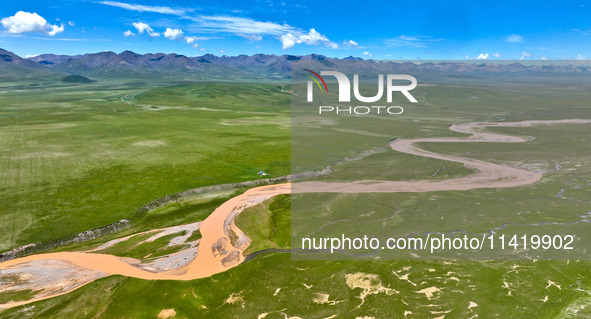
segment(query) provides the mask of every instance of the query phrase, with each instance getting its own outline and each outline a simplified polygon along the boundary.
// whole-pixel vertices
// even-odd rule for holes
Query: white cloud
[[[545,61],[549,59],[545,56],[542,56],[541,59],[543,61]]]
[[[237,35],[242,37],[251,41],[262,41],[263,37],[261,35],[253,34],[237,34]]]
[[[131,24],[137,29],[137,30],[139,34],[143,34],[145,32],[151,37],[155,37],[160,36],[160,34],[154,31],[148,24],[141,22],[135,22]]]
[[[179,15],[180,16],[184,14],[190,10],[184,9],[174,9],[169,7],[163,6],[150,6],[135,4],[131,4],[114,1],[101,1],[100,4],[102,4],[122,8],[128,10],[136,11],[141,12],[151,12],[165,14]]]
[[[528,58],[530,58],[534,55],[531,53],[527,52],[523,51],[525,52],[522,52],[520,56],[520,60],[524,60]]]
[[[1,19],[1,23],[8,33],[26,33],[33,32],[42,33],[53,36],[64,31],[64,26],[52,25],[48,23],[45,19],[36,13],[32,13],[21,11],[19,11],[13,16]]]
[[[364,56],[373,57],[373,55],[367,51],[363,52],[363,54]]]
[[[199,38],[200,37],[192,37],[188,36],[184,38],[187,44],[191,44],[194,48],[196,48],[200,45],[196,42]]]
[[[500,54],[498,53],[493,53],[492,56],[496,58],[499,58],[500,56]]]
[[[304,43],[310,45],[314,45],[323,44],[334,49],[338,49],[338,44],[330,41],[326,36],[318,33],[313,27],[308,34],[296,34],[288,33],[280,36],[279,38],[282,43],[284,49],[286,50],[293,47],[296,44]]]
[[[335,49],[339,47],[337,44],[329,40],[326,36],[319,33],[312,27],[309,32],[286,24],[279,24],[272,22],[266,22],[254,20],[249,18],[229,16],[198,16],[190,19],[195,23],[192,27],[191,31],[203,33],[230,33],[244,37],[250,40],[259,41],[264,36],[271,36],[275,37],[282,42],[283,49],[288,49],[298,44],[302,44],[315,45],[322,44]]]
[[[165,30],[164,35],[167,39],[174,40],[179,40],[183,38],[183,31],[180,29],[178,29],[166,28],[166,32]]]
[[[388,46],[393,47],[416,47],[420,48],[425,47],[432,42],[442,41],[444,39],[435,39],[428,36],[409,36],[401,35],[395,38],[387,39],[384,41]]]
[[[487,53],[482,53],[475,59],[480,60],[485,60],[489,58],[489,54]]]
[[[74,25],[75,27],[75,22],[71,21],[66,22],[68,23],[68,25],[73,27]]]
[[[343,45],[347,47],[358,47],[359,44],[353,40],[345,41],[347,40],[343,41]]]
[[[512,34],[514,35],[511,35],[506,38],[506,42],[513,43],[521,43],[523,39],[522,36],[516,34]]]
[[[576,54],[578,55],[574,58],[577,60],[587,60],[587,57],[580,54]]]
[[[204,40],[208,40],[213,39],[212,37],[208,37],[192,36],[185,36],[184,40],[185,38],[186,43],[191,45],[195,48],[197,48],[199,45],[200,44],[195,41]]]
[[[218,39],[214,37],[210,37],[194,36],[186,36],[185,39],[188,42],[186,43],[191,43],[195,41],[202,40]]]
[[[58,27],[57,25],[51,25],[52,30],[46,33],[49,34],[47,35],[53,36],[64,31],[64,26],[62,25]]]
[[[127,37],[131,37],[135,36],[135,33],[131,32],[133,31],[128,30],[124,32],[124,36]]]
[[[297,37],[292,35],[293,34],[287,34],[280,37],[280,41],[282,42],[283,48],[285,50],[291,48],[295,45],[297,41]]]
[[[291,26],[287,24],[280,24],[272,22],[258,21],[250,18],[244,17],[217,15],[212,16],[198,15],[197,16],[188,14],[194,9],[182,8],[173,8],[165,6],[150,6],[126,3],[115,1],[100,1],[98,3],[134,11],[143,12],[151,12],[174,15],[184,19],[191,20],[193,24],[187,27],[188,31],[198,33],[229,33],[235,35],[240,36],[252,41],[261,41],[264,36],[271,36],[281,41],[284,49],[288,49],[299,43],[311,45],[323,44],[329,47],[336,49],[339,45],[331,41],[325,36],[312,29],[308,32],[302,29]],[[145,31],[151,36],[158,36],[159,34],[153,31],[145,22],[142,26],[135,26],[140,35]],[[241,11],[231,10],[236,13]]]
[[[302,31],[298,29],[285,24],[282,25],[277,23],[257,21],[249,18],[229,16],[201,16],[190,19],[196,23],[194,26],[194,31],[201,32],[224,32],[236,34],[246,34],[269,35],[277,36],[291,32],[298,31]]]

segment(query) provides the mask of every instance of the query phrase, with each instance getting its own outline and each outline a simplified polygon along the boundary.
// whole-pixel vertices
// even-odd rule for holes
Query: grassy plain
[[[237,217],[235,222],[236,226],[246,233],[252,241],[251,245],[244,251],[245,256],[253,253],[267,249],[289,249],[291,246],[291,198],[287,195],[280,195],[261,204],[246,209]]]
[[[124,82],[71,86],[0,93],[0,164],[4,185],[1,189],[0,242],[2,251],[34,241],[55,239],[126,218],[132,219],[132,228],[94,240],[60,249],[83,249],[138,231],[199,221],[235,192],[186,198],[138,216],[136,210],[148,202],[168,194],[200,186],[255,179],[259,169],[280,177],[290,171],[290,116],[288,88],[274,85],[186,84]],[[509,318],[583,318],[591,316],[591,264],[586,261],[464,261],[292,260],[290,253],[263,253],[239,266],[209,278],[191,281],[147,281],[117,276],[101,279],[66,295],[0,312],[0,318],[155,318],[161,310],[173,308],[179,318],[282,318],[296,316],[303,318],[352,318],[368,316],[378,318]],[[508,134],[537,137],[527,144],[424,144],[428,150],[544,170],[544,178],[535,184],[518,188],[426,193],[349,195],[310,194],[303,197],[320,214],[305,220],[290,208],[297,197],[280,196],[243,212],[235,223],[254,240],[250,252],[290,246],[290,220],[296,234],[313,229],[325,234],[347,231],[393,236],[436,230],[482,232],[510,222],[509,232],[537,232],[540,222],[569,223],[591,209],[588,196],[591,173],[587,125],[497,129]],[[447,129],[449,124],[468,121],[591,118],[591,80],[562,78],[536,79],[500,78],[450,82],[437,81],[413,91],[420,103],[406,108],[405,116],[371,121],[347,117],[308,121],[309,131],[303,130],[318,149],[313,160],[299,158],[300,169],[316,169],[386,144],[393,137],[462,136]],[[333,180],[447,178],[471,173],[466,168],[442,161],[431,160],[386,151],[336,167]],[[371,199],[372,206],[360,206],[359,196]],[[579,223],[575,231],[582,233],[588,223]],[[303,149],[297,143],[291,146],[296,155]],[[566,187],[562,195],[571,199],[560,199],[557,194]]]
[[[162,84],[128,80],[78,85],[54,85],[34,88],[4,89],[0,95],[0,222],[0,252],[22,245],[42,241],[52,241],[127,218],[132,220],[139,207],[160,197],[193,188],[256,179],[258,170],[263,170],[272,176],[280,176],[289,174],[289,95],[281,91],[284,87],[276,85],[209,84],[183,84],[154,88]]]
[[[591,314],[589,306],[590,275],[588,262],[580,261],[378,261],[314,261],[292,260],[288,253],[263,253],[235,268],[208,278],[190,281],[150,281],[114,276],[99,280],[66,295],[1,312],[1,318],[144,318],[155,317],[164,309],[174,309],[178,318],[282,318],[289,317],[312,318],[326,318],[334,315],[344,318],[368,317],[381,318],[401,318],[413,316],[419,318],[431,318],[443,315],[447,318],[469,318],[475,316],[486,318],[584,318]],[[272,229],[289,232],[289,225],[273,228],[268,224],[264,230],[258,222],[255,226],[267,234],[259,237],[253,230],[246,230],[252,238],[259,241],[259,249],[278,247],[279,241],[268,241]],[[277,219],[290,218],[289,202],[286,197],[266,202],[262,205]],[[241,221],[248,224],[250,217],[259,216],[259,211],[252,209],[244,211]]]
[[[576,234],[579,249],[576,253],[560,251],[559,258],[589,258],[586,248],[590,238],[586,229],[590,205],[584,196],[591,180],[589,125],[562,124],[558,125],[542,125],[523,128],[489,128],[493,132],[532,138],[526,143],[423,143],[417,146],[433,152],[528,168],[543,173],[544,177],[535,184],[513,188],[444,192],[381,194],[297,194],[292,201],[292,242],[298,249],[301,236],[339,237],[344,233],[351,237],[375,236],[383,239],[430,233],[459,234],[485,234],[500,228],[497,234]],[[401,117],[375,116],[368,117],[335,115],[317,116],[315,121],[300,108],[293,112],[292,166],[298,171],[324,166],[338,157],[352,157],[355,148],[384,147],[388,138],[449,137],[464,136],[447,129],[450,124],[477,121],[507,121],[591,118],[591,109],[588,104],[590,83],[589,79],[550,76],[541,78],[527,77],[504,78],[491,76],[487,79],[471,79],[469,86],[434,81],[432,86],[419,87],[412,92],[419,102],[415,105],[398,101],[407,110]],[[361,160],[337,165],[333,174],[314,178],[322,181],[390,180],[438,180],[468,175],[470,170],[455,163],[416,157],[387,150],[371,155]],[[365,252],[368,258],[386,258],[407,259],[411,256],[397,252],[380,252],[378,256],[373,252]],[[508,251],[486,257],[513,259],[525,256]],[[322,97],[323,104],[335,105],[336,93]],[[567,188],[564,194],[574,194],[570,200],[558,196],[561,188]],[[298,258],[314,259],[315,255],[298,255]],[[349,258],[342,254],[330,258]]]

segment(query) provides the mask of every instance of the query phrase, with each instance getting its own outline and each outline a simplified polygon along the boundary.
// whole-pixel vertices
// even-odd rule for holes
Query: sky
[[[0,47],[24,57],[47,53],[72,55],[105,51],[121,52],[127,50],[139,53],[175,53],[190,56],[199,56],[207,53],[231,56],[254,53],[303,55],[313,53],[340,58],[351,56],[383,60],[550,60],[573,59],[585,60],[591,58],[591,3],[584,1],[406,1],[263,0],[223,1],[139,0],[74,0],[38,1],[20,0],[4,2],[0,9]]]

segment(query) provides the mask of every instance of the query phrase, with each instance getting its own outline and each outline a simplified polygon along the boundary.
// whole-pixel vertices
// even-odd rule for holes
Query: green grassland
[[[370,155],[362,160],[351,161],[336,165],[334,171],[329,175],[312,178],[309,180],[336,181],[347,181],[371,179],[372,180],[442,180],[469,175],[472,171],[460,163],[450,162],[427,158],[422,157],[418,158],[412,155],[401,153],[388,148],[382,152]]]
[[[281,195],[268,200],[261,204],[246,209],[237,217],[235,222],[236,226],[248,235],[251,240],[251,244],[244,252],[245,256],[253,253],[267,249],[289,249],[291,246],[290,240],[291,226],[291,197],[288,195]]]
[[[588,267],[579,261],[568,265],[564,262],[522,263],[517,264],[473,262],[443,264],[439,262],[343,262],[315,262],[291,261],[288,254],[273,254],[262,256],[228,272],[205,279],[185,282],[169,281],[146,281],[115,276],[99,280],[69,294],[24,307],[3,311],[2,318],[155,318],[162,309],[174,309],[178,318],[255,318],[264,313],[269,313],[265,318],[282,318],[296,316],[303,318],[325,318],[336,314],[340,317],[351,318],[370,316],[377,318],[404,318],[404,312],[409,311],[417,318],[432,318],[444,314],[450,318],[468,318],[477,314],[483,318],[586,318],[590,313],[588,292]],[[356,285],[347,285],[346,276],[361,272],[371,277]],[[440,289],[429,298],[419,291],[431,287]],[[329,303],[319,303],[323,294],[329,295]],[[555,286],[548,287],[548,280],[560,284],[560,289]],[[397,278],[409,273],[408,281]],[[367,289],[357,287],[367,283]],[[471,302],[478,306],[470,308]],[[363,304],[361,297],[366,294]]]
[[[404,313],[410,311],[416,318],[429,318],[443,314],[448,318],[469,318],[475,315],[485,318],[583,318],[591,314],[589,306],[590,275],[588,262],[576,261],[451,261],[313,261],[292,260],[287,253],[263,253],[235,268],[208,278],[190,281],[150,281],[114,276],[96,281],[66,295],[3,311],[0,318],[155,318],[162,309],[174,309],[178,318],[255,318],[267,312],[266,318],[281,318],[297,316],[303,318],[325,318],[334,315],[345,318],[369,316],[377,318],[404,318]],[[264,223],[250,224],[250,218],[262,215],[258,209],[248,209],[238,219],[248,227],[247,232],[253,239],[265,242],[258,249],[267,249],[284,245],[284,240],[273,236],[273,231],[289,232],[289,223]],[[273,220],[289,220],[290,210],[288,195],[261,204]]]
[[[144,213],[136,213],[132,214],[133,222],[130,227],[121,230],[117,232],[109,233],[92,240],[59,246],[48,251],[76,251],[93,249],[110,240],[127,236],[150,230],[191,223],[203,220],[216,208],[228,199],[240,194],[243,190],[233,190],[213,192],[205,194],[197,194],[183,197],[164,204],[161,206]],[[113,252],[117,255],[134,246],[132,242],[138,242],[142,240],[138,236],[144,237],[144,235],[139,235],[131,238],[131,242],[122,245],[117,251]],[[200,232],[196,231],[189,237],[188,241],[196,240],[200,238]],[[153,249],[165,248],[165,244],[160,247],[159,245],[152,246]]]
[[[131,81],[127,83],[116,82],[17,90],[0,94],[0,213],[0,251],[35,242],[56,240],[86,230],[110,224],[124,218],[132,218],[137,209],[151,201],[167,195],[197,187],[257,179],[258,170],[263,170],[272,176],[280,176],[289,174],[289,94],[280,91],[285,87],[274,85],[206,84],[183,84],[150,89],[142,82]]]
[[[483,234],[509,223],[505,232],[509,234],[552,234],[549,230],[561,234],[575,233],[578,237],[579,253],[584,251],[590,239],[586,223],[574,225],[560,225],[584,220],[579,216],[591,211],[590,194],[591,167],[589,163],[590,144],[585,142],[589,137],[589,125],[569,125],[543,125],[524,128],[495,128],[494,132],[536,138],[532,141],[524,143],[423,143],[419,146],[433,152],[472,158],[523,167],[543,172],[543,178],[534,184],[515,188],[477,189],[466,191],[384,194],[300,194],[294,196],[293,233],[294,237],[312,234],[317,237],[339,237],[342,232],[352,237],[373,236],[381,238],[407,236],[411,234],[424,234],[430,232]],[[373,179],[374,163],[385,169],[392,162],[402,177],[416,175],[418,179],[430,179],[429,175],[420,176],[420,171],[429,166],[424,164],[419,168],[395,161],[398,156],[394,155],[391,160],[373,161],[373,155],[361,161],[348,163],[348,167],[359,167],[358,170],[337,169],[335,176],[342,176],[339,180]],[[561,258],[589,258],[588,254],[579,254],[560,255]],[[515,258],[516,256],[499,255],[495,258]],[[437,160],[422,160],[444,166]],[[397,252],[395,258],[410,258]],[[541,228],[540,223],[554,223]],[[566,188],[560,198],[559,193],[562,188]]]
[[[3,185],[0,189],[0,251],[42,240],[54,240],[129,217],[132,227],[91,241],[57,248],[61,250],[79,250],[95,247],[111,239],[141,231],[203,220],[214,208],[244,189],[189,196],[139,215],[138,209],[152,200],[190,188],[256,179],[256,171],[263,170],[276,177],[290,173],[290,116],[288,87],[264,84],[192,83],[149,83],[123,80],[79,85],[10,89],[0,95],[0,169]],[[303,318],[354,318],[358,317],[393,318],[410,318],[470,318],[477,314],[479,318],[583,318],[591,316],[590,262],[578,261],[470,261],[293,260],[289,253],[268,251],[232,269],[208,278],[190,281],[150,281],[114,276],[97,280],[69,294],[0,312],[0,318],[155,318],[162,309],[174,308],[178,318],[282,318],[296,316]],[[399,236],[411,233],[462,231],[478,233],[513,222],[504,232],[547,232],[550,227],[533,225],[542,222],[570,223],[591,209],[588,196],[591,173],[589,162],[588,124],[494,129],[508,134],[537,137],[529,143],[444,144],[424,143],[427,150],[544,170],[544,179],[532,185],[505,189],[486,189],[456,192],[345,195],[341,194],[313,194],[277,197],[244,211],[235,222],[254,242],[246,253],[290,247],[290,234],[328,235],[345,232],[382,236]],[[542,81],[510,77],[451,82],[433,81],[434,86],[419,87],[412,92],[420,103],[406,106],[404,116],[368,119],[349,117],[305,118],[307,127],[296,132],[291,157],[297,161],[294,170],[320,169],[375,148],[385,148],[389,139],[464,135],[447,130],[450,124],[469,121],[591,118],[591,80],[552,77]],[[382,151],[357,161],[337,165],[329,179],[342,181],[360,179],[443,179],[470,174],[470,170],[453,163]],[[588,222],[557,229],[585,234]],[[312,143],[317,152],[305,152],[310,145],[298,144],[298,136]],[[122,245],[116,254],[143,255]],[[22,298],[31,292],[24,291],[19,295],[0,298]],[[165,243],[159,243],[149,249],[163,249]],[[313,214],[300,215],[302,207]]]
[[[26,290],[13,291],[9,292],[5,292],[0,295],[0,303],[5,303],[10,301],[14,301],[27,300],[34,297],[33,291],[30,289],[24,289]]]
[[[589,259],[587,249],[589,240],[586,215],[591,206],[584,196],[591,179],[589,125],[562,124],[558,125],[543,125],[521,128],[488,128],[489,131],[535,139],[524,143],[420,143],[419,147],[434,152],[523,167],[542,172],[544,177],[535,184],[513,188],[444,192],[385,194],[300,194],[293,196],[292,233],[294,247],[299,248],[301,236],[338,237],[344,233],[351,237],[375,236],[382,239],[429,233],[460,234],[485,234],[500,227],[505,228],[498,234],[577,234],[578,249],[576,253],[557,254],[560,259],[578,258]],[[452,85],[435,81],[433,86],[419,87],[412,92],[419,102],[415,105],[399,101],[406,111],[402,117],[325,115],[312,117],[302,101],[292,113],[292,165],[297,170],[317,169],[342,157],[350,157],[373,146],[384,147],[390,138],[455,137],[467,136],[448,130],[449,124],[476,121],[507,121],[591,118],[589,79],[543,78],[514,78],[496,82],[477,80],[468,85]],[[456,163],[418,157],[387,150],[360,160],[337,165],[333,174],[312,178],[321,181],[390,180],[436,180],[468,175],[470,170]],[[410,259],[411,255],[383,251],[378,256],[368,251],[368,258]],[[471,258],[511,259],[524,257],[511,252],[504,254],[467,256]],[[323,104],[335,105],[336,93],[322,97]],[[567,188],[568,199],[557,196],[561,188]],[[295,255],[299,258],[314,259],[319,255]],[[323,258],[349,258],[342,255]]]
[[[514,121],[582,118],[591,118],[591,110],[589,106],[589,93],[591,82],[588,78],[576,76],[571,77],[525,78],[514,77],[503,79],[460,79],[458,84],[447,80],[435,79],[423,83],[431,86],[418,87],[411,92],[419,103],[411,103],[395,95],[393,103],[386,103],[385,98],[374,105],[402,105],[406,111],[400,116],[358,116],[334,115],[318,116],[305,109],[304,95],[295,99],[296,106],[292,112],[293,135],[292,144],[292,164],[295,171],[303,171],[315,168],[319,169],[338,159],[350,157],[378,146],[383,148],[388,140],[395,138],[448,137],[460,137],[465,135],[448,130],[450,124],[477,121]],[[336,105],[337,94],[332,89],[330,94],[323,95],[322,102],[328,105]],[[490,144],[480,145],[472,145],[456,146],[466,148],[474,146],[489,149]],[[295,85],[294,91],[305,92],[304,86]],[[437,147],[457,147],[450,145],[438,144]],[[509,134],[515,131],[498,128]],[[508,144],[502,144],[500,148],[505,148]],[[323,152],[311,152],[319,149]],[[518,148],[525,144],[514,146]]]

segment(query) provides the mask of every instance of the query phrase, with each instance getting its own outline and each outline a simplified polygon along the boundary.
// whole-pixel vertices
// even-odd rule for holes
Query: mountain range
[[[579,73],[591,71],[589,64],[566,63],[552,64],[534,64],[526,65],[518,62],[496,63],[477,61],[427,62],[420,63],[375,61],[352,57],[337,59],[315,54],[301,56],[289,55],[273,55],[263,54],[231,56],[217,56],[210,54],[193,57],[171,53],[139,54],[128,50],[118,54],[110,51],[80,55],[66,55],[44,54],[32,57],[24,58],[4,49],[0,49],[0,79],[7,80],[54,75],[64,76],[70,74],[83,75],[91,78],[124,77],[180,77],[190,79],[249,78],[270,79],[274,78],[289,79],[291,70],[291,61],[307,61],[328,67],[333,66],[334,62],[346,60],[350,70],[363,70],[367,72],[390,73],[424,73],[428,72],[451,73],[457,72],[478,74],[479,73],[550,72],[561,73]]]

